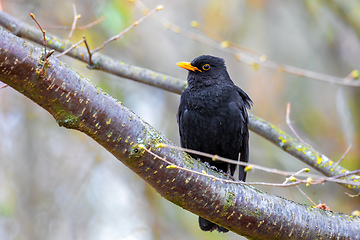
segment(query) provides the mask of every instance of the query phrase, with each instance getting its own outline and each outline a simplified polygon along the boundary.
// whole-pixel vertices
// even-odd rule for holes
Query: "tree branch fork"
[[[264,193],[250,186],[222,182],[208,177],[177,169],[166,168],[169,165],[159,160],[157,156],[165,159],[174,165],[215,176],[220,179],[225,177],[221,174],[213,171],[181,151],[155,147],[158,143],[173,144],[119,102],[70,69],[55,58],[50,58],[44,74],[40,74],[37,70],[42,69],[41,60],[43,52],[31,44],[5,31],[0,28],[0,80],[31,99],[52,114],[60,126],[82,131],[103,146],[117,158],[152,186],[166,199],[196,214],[211,220],[239,234],[255,239],[267,239],[271,238],[286,239],[310,238],[331,239],[357,239],[360,231],[360,219],[352,216],[317,209],[275,196]],[[140,144],[156,154],[156,156],[148,153],[141,148]]]

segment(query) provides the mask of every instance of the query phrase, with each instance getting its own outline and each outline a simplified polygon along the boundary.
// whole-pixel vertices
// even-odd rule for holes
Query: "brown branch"
[[[214,181],[207,176],[199,176],[186,171],[177,170],[166,168],[170,164],[165,163],[143,150],[143,145],[171,164],[220,178],[226,178],[225,176],[208,168],[183,152],[166,148],[156,149],[155,146],[160,143],[171,145],[170,141],[155,130],[117,100],[105,93],[62,63],[56,58],[50,58],[51,68],[47,68],[44,75],[39,75],[36,69],[39,64],[41,56],[41,50],[1,29],[0,30],[0,80],[7,84],[40,105],[52,115],[60,126],[78,130],[83,132],[95,140],[154,188],[166,199],[192,212],[251,239],[313,239],[317,238],[328,239],[357,239],[360,231],[360,218],[313,208],[279,197],[270,195],[248,186]]]
[[[83,36],[84,44],[85,44],[88,55],[88,66],[93,66],[92,61],[92,54],[89,46],[85,38],[85,36]],[[82,57],[84,60],[83,54]]]
[[[35,22],[38,26],[41,32],[42,32],[43,38],[44,51],[43,64],[39,73],[42,74],[44,73],[44,70],[47,64],[48,64],[47,53],[47,46],[46,35],[46,31],[44,30],[43,29],[40,24],[35,17],[36,16],[32,13],[29,14],[30,16]]]
[[[46,60],[46,49],[47,45],[46,36],[46,31],[44,30],[43,29],[40,24],[37,20],[34,14],[32,13],[29,14],[29,15],[35,22],[38,26],[41,32],[42,32],[43,38],[43,42],[45,55],[45,59],[43,60]]]

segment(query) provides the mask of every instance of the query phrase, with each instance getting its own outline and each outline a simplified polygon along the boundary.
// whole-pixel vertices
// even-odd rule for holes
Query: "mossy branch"
[[[341,166],[336,164],[325,155],[315,150],[309,146],[303,143],[292,137],[272,124],[266,121],[261,118],[254,115],[250,115],[249,124],[249,128],[253,131],[265,138],[286,152],[305,163],[314,168],[328,177],[333,177],[342,175],[351,172]],[[343,186],[355,192],[360,193],[360,186],[339,183]],[[350,175],[343,178],[345,180],[356,182],[360,182],[360,175]]]
[[[270,123],[254,115],[250,114],[249,125],[249,129],[267,139],[286,152],[292,155],[327,176],[332,177],[349,172],[349,171],[339,165],[334,167],[333,162],[323,154],[294,139],[289,135],[279,129]],[[182,80],[143,68],[132,66],[104,55],[96,52],[92,57],[93,65],[89,67],[119,76],[160,88],[175,93],[181,94],[186,86],[186,82]],[[43,35],[38,29],[34,28],[23,22],[11,16],[4,12],[0,12],[0,24],[18,36],[26,38],[43,45]],[[68,41],[60,39],[47,33],[46,36],[48,47],[61,52],[75,46]],[[75,49],[67,53],[67,55],[87,63],[86,57],[88,54],[88,49],[78,46]],[[356,175],[350,175],[343,179],[356,182],[360,182],[360,176]],[[360,193],[360,186],[348,185],[342,185],[356,193]]]
[[[161,143],[172,144],[171,142],[115,99],[108,95],[55,58],[50,57],[44,68],[41,49],[32,45],[0,28],[0,80],[26,96],[49,112],[56,120],[60,126],[81,131],[91,137],[147,182],[166,199],[196,214],[211,220],[239,234],[246,236],[251,239],[338,239],[359,239],[360,225],[360,218],[314,208],[262,192],[248,185],[226,183],[219,181],[214,181],[208,177],[177,169],[167,168],[167,164],[143,150],[144,146],[162,158],[166,158],[171,164],[222,178],[227,178],[219,173],[209,169],[198,161],[192,159],[183,152],[166,148],[155,149],[156,144]],[[43,73],[38,71],[44,69]]]

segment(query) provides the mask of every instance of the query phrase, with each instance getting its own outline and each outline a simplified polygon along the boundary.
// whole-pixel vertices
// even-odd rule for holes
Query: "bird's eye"
[[[204,64],[202,67],[202,69],[206,71],[210,69],[210,65],[208,64]]]

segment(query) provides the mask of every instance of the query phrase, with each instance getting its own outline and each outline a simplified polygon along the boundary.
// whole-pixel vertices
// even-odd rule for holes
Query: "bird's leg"
[[[202,162],[206,165],[204,166],[208,166],[207,167],[212,169],[216,171],[218,171],[218,169],[214,166],[210,165],[210,163],[206,161]]]
[[[210,168],[211,167],[209,163],[210,162],[205,161],[202,163],[204,163],[206,167]],[[197,159],[200,161],[201,161],[201,159]]]
[[[226,171],[227,180],[230,179],[231,175],[231,169],[230,164],[228,164],[227,173]]]

